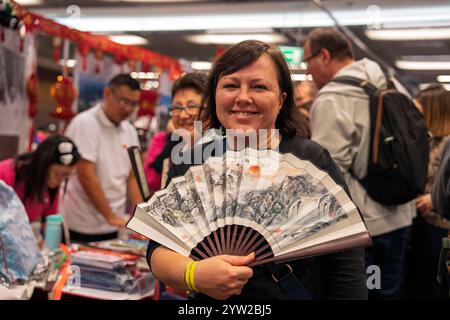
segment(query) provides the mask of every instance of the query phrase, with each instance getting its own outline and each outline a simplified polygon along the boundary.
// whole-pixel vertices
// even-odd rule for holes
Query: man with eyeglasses
[[[368,162],[370,138],[370,121],[368,96],[362,88],[332,81],[337,77],[350,76],[368,81],[378,88],[386,88],[387,84],[386,77],[378,64],[366,58],[355,61],[348,39],[334,28],[313,29],[304,41],[304,54],[307,65],[307,72],[311,74],[319,90],[310,110],[311,139],[320,144],[328,150],[343,172],[350,190],[353,200],[360,210],[373,239],[373,246],[366,249],[366,267],[377,265],[381,271],[381,288],[375,288],[369,291],[369,298],[378,299],[396,299],[400,298],[404,262],[409,231],[415,212],[414,201],[394,206],[385,206],[373,200],[367,193],[359,181],[366,175]]]
[[[99,241],[117,238],[119,228],[124,227],[127,220],[125,219],[127,199],[132,206],[143,201],[133,174],[127,151],[128,146],[139,145],[137,131],[127,119],[139,108],[140,96],[140,85],[138,81],[132,78],[127,74],[119,74],[110,80],[104,91],[103,102],[81,113],[74,118],[67,129],[66,133],[78,146],[82,159],[77,166],[76,174],[69,179],[66,192],[62,197],[60,207],[69,228],[71,240],[84,242]]]

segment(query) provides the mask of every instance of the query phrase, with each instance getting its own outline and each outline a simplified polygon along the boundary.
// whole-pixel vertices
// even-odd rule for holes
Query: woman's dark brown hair
[[[216,94],[216,88],[220,77],[231,74],[255,62],[261,55],[266,54],[270,57],[276,66],[277,78],[281,94],[285,92],[286,96],[275,123],[275,127],[280,130],[280,135],[291,137],[297,135],[307,137],[307,129],[304,125],[305,122],[298,118],[305,117],[298,112],[296,112],[293,87],[290,70],[280,51],[275,47],[269,45],[263,42],[255,40],[246,40],[235,45],[226,50],[220,58],[216,60],[209,74],[206,90],[202,100],[202,107],[199,113],[199,120],[202,121],[204,130],[211,129],[223,129],[217,115],[215,98]]]

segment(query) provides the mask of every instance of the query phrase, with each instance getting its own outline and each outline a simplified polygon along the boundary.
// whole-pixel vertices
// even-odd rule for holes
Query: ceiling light
[[[450,70],[450,61],[415,61],[403,60],[399,60],[396,62],[396,66],[401,69],[408,70]]]
[[[136,9],[119,8],[121,12],[115,15],[100,14],[94,7],[92,13],[88,8],[83,11],[86,15],[78,19],[67,17],[66,13],[57,13],[53,10],[40,10],[36,12],[51,18],[63,24],[85,31],[107,31],[111,32],[130,31],[159,31],[232,29],[236,30],[252,28],[305,28],[333,26],[334,22],[326,13],[313,9],[297,8],[293,7],[288,10],[283,6],[276,7],[263,11],[255,11],[251,13],[242,13],[248,11],[248,7],[237,4],[228,9],[221,6],[205,5],[203,11],[199,13],[197,8],[183,7],[183,13],[171,13],[144,11],[132,11]],[[450,5],[445,6],[421,6],[406,8],[383,8],[377,23],[382,26],[391,25],[396,26],[408,24],[421,25],[432,23],[449,23]],[[370,18],[367,14],[366,7],[360,9],[348,10],[334,10],[333,13],[339,23],[346,26],[367,26]]]
[[[416,28],[414,29],[395,29],[369,30],[365,31],[366,36],[373,40],[384,40],[388,41],[409,40],[429,40],[446,39],[450,39],[450,28]]]
[[[213,34],[191,35],[186,37],[187,40],[193,43],[200,44],[235,44],[245,40],[259,40],[268,43],[284,43],[288,41],[284,35],[274,33],[270,34],[263,34],[265,33],[257,34],[238,33],[236,34]]]
[[[304,80],[312,81],[313,79],[311,74],[305,75],[307,74],[291,74],[291,77],[292,81],[306,81]]]
[[[160,75],[159,73],[151,72],[131,72],[130,76],[135,79],[148,79],[153,80],[158,79]]]
[[[153,3],[159,3],[176,2],[193,2],[204,1],[202,0],[117,0],[118,3],[118,1],[123,2],[136,2]],[[101,0],[104,1],[111,2],[111,0]]]
[[[41,0],[15,0],[17,1],[14,1],[20,5],[25,6],[29,6],[40,5],[44,2]]]
[[[206,71],[211,69],[212,63],[207,61],[194,61],[192,62],[191,63],[191,67],[193,70],[202,71]]]
[[[437,77],[437,81],[440,82],[450,82],[450,75],[440,75]]]
[[[419,89],[422,90],[426,89],[429,86],[433,84],[431,83],[421,83],[423,84],[419,84]],[[450,84],[443,84],[442,86],[448,91],[450,91]]]
[[[58,61],[59,65],[64,66],[64,65],[70,68],[76,67],[75,66],[77,62],[75,59],[71,59],[63,60],[65,59],[61,59]]]
[[[120,44],[127,45],[146,45],[148,42],[148,40],[142,37],[134,35],[111,35],[107,37],[110,39],[110,40]]]

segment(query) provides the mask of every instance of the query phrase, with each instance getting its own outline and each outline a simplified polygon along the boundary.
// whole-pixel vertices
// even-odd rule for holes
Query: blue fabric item
[[[21,201],[13,189],[2,181],[0,181],[0,275],[0,279],[11,285],[20,280],[27,281],[42,257],[39,250],[37,241],[32,230],[26,211]]]

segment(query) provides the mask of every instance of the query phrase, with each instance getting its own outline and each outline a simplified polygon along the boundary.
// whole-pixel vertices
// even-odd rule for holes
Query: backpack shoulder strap
[[[376,86],[366,80],[351,76],[342,76],[332,79],[331,82],[333,82],[340,83],[349,85],[362,88],[369,96],[374,96],[377,90],[378,90]]]

